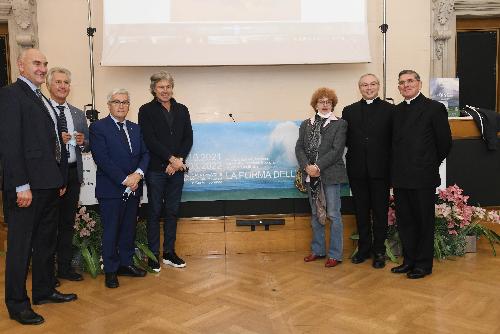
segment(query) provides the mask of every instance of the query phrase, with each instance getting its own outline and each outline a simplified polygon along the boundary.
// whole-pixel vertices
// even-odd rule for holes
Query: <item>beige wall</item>
[[[382,35],[378,27],[382,22],[382,0],[368,0],[368,17],[372,63],[365,64],[255,66],[179,67],[100,67],[102,25],[102,1],[93,0],[93,26],[97,28],[94,46],[96,97],[97,109],[102,112],[101,118],[108,114],[105,102],[107,92],[116,87],[127,87],[133,96],[129,119],[137,121],[137,111],[140,105],[150,100],[151,96],[148,90],[150,74],[160,69],[170,71],[176,80],[175,98],[189,107],[193,122],[216,121],[230,121],[227,114],[232,113],[237,121],[302,119],[312,114],[309,102],[311,94],[317,87],[328,86],[336,89],[340,101],[335,111],[340,115],[342,108],[358,99],[357,80],[362,73],[371,72],[382,77]],[[88,44],[86,33],[87,21],[87,1],[79,0],[38,0],[38,27],[40,48],[46,54],[50,66],[65,66],[73,72],[73,86],[69,101],[80,108],[91,101]],[[388,42],[388,69],[387,96],[401,101],[396,85],[398,71],[404,68],[412,68],[421,74],[424,84],[423,92],[427,94],[430,65],[430,1],[400,0],[387,0]]]

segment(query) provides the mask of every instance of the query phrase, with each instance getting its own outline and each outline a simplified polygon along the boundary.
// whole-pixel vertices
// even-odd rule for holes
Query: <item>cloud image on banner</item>
[[[306,197],[294,187],[295,172],[298,164],[295,155],[295,144],[298,136],[300,121],[287,121],[281,122],[272,121],[268,122],[206,123],[193,123],[194,144],[190,154],[187,159],[190,170],[186,176],[182,201],[240,200],[253,199],[301,198]]]

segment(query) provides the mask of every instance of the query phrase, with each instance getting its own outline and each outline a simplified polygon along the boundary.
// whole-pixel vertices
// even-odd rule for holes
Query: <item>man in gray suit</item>
[[[67,150],[68,168],[68,180],[66,194],[60,198],[60,217],[58,227],[57,248],[56,252],[57,256],[57,277],[73,281],[80,281],[84,279],[80,274],[75,272],[71,265],[72,255],[72,239],[74,231],[73,227],[75,222],[75,218],[80,192],[81,183],[83,182],[83,175],[82,152],[88,152],[89,148],[89,132],[87,122],[83,111],[69,104],[66,99],[70,92],[71,76],[71,72],[65,68],[55,67],[49,70],[47,76],[47,86],[50,93],[50,101],[57,113],[62,138]],[[56,280],[56,286],[60,283]]]

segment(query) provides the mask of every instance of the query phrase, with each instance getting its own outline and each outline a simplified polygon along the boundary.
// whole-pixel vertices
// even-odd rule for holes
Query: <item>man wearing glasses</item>
[[[373,256],[372,266],[377,269],[385,267],[385,242],[387,231],[389,196],[389,179],[393,105],[380,99],[378,95],[380,86],[378,78],[372,74],[364,74],[359,78],[358,87],[362,96],[361,100],[344,108],[342,116],[348,123],[346,146],[347,146],[346,164],[349,182],[354,198],[357,227],[359,236],[358,250],[351,260],[355,264],[363,263],[369,256]]]
[[[447,111],[443,104],[427,98],[421,93],[422,84],[419,74],[412,70],[404,70],[399,73],[398,89],[405,100],[397,105],[394,115],[392,158],[392,185],[394,189],[397,224],[403,247],[404,260],[402,265],[392,268],[392,272],[397,274],[406,273],[409,279],[420,279],[432,273],[433,262],[434,240],[435,190],[440,184],[439,167],[450,151],[452,142],[451,133],[447,117]]]
[[[117,89],[108,94],[108,106],[110,113],[107,117],[91,124],[90,129],[90,146],[93,158],[97,166],[95,195],[99,203],[103,229],[102,248],[102,253],[105,275],[105,286],[109,288],[116,288],[120,285],[116,276],[142,277],[146,275],[145,271],[133,265],[135,234],[139,201],[142,194],[142,180],[149,162],[149,154],[143,141],[141,131],[138,125],[125,119],[129,110],[130,103],[128,90],[123,89]]]

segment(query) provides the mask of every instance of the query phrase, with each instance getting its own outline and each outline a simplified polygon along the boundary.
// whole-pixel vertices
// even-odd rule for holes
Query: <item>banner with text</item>
[[[306,197],[295,188],[294,181],[297,162],[295,155],[295,146],[298,136],[300,121],[270,121],[268,122],[199,123],[193,124],[194,144],[187,161],[189,168],[189,173],[185,175],[185,182],[182,201],[240,200],[253,199],[301,198]]]

